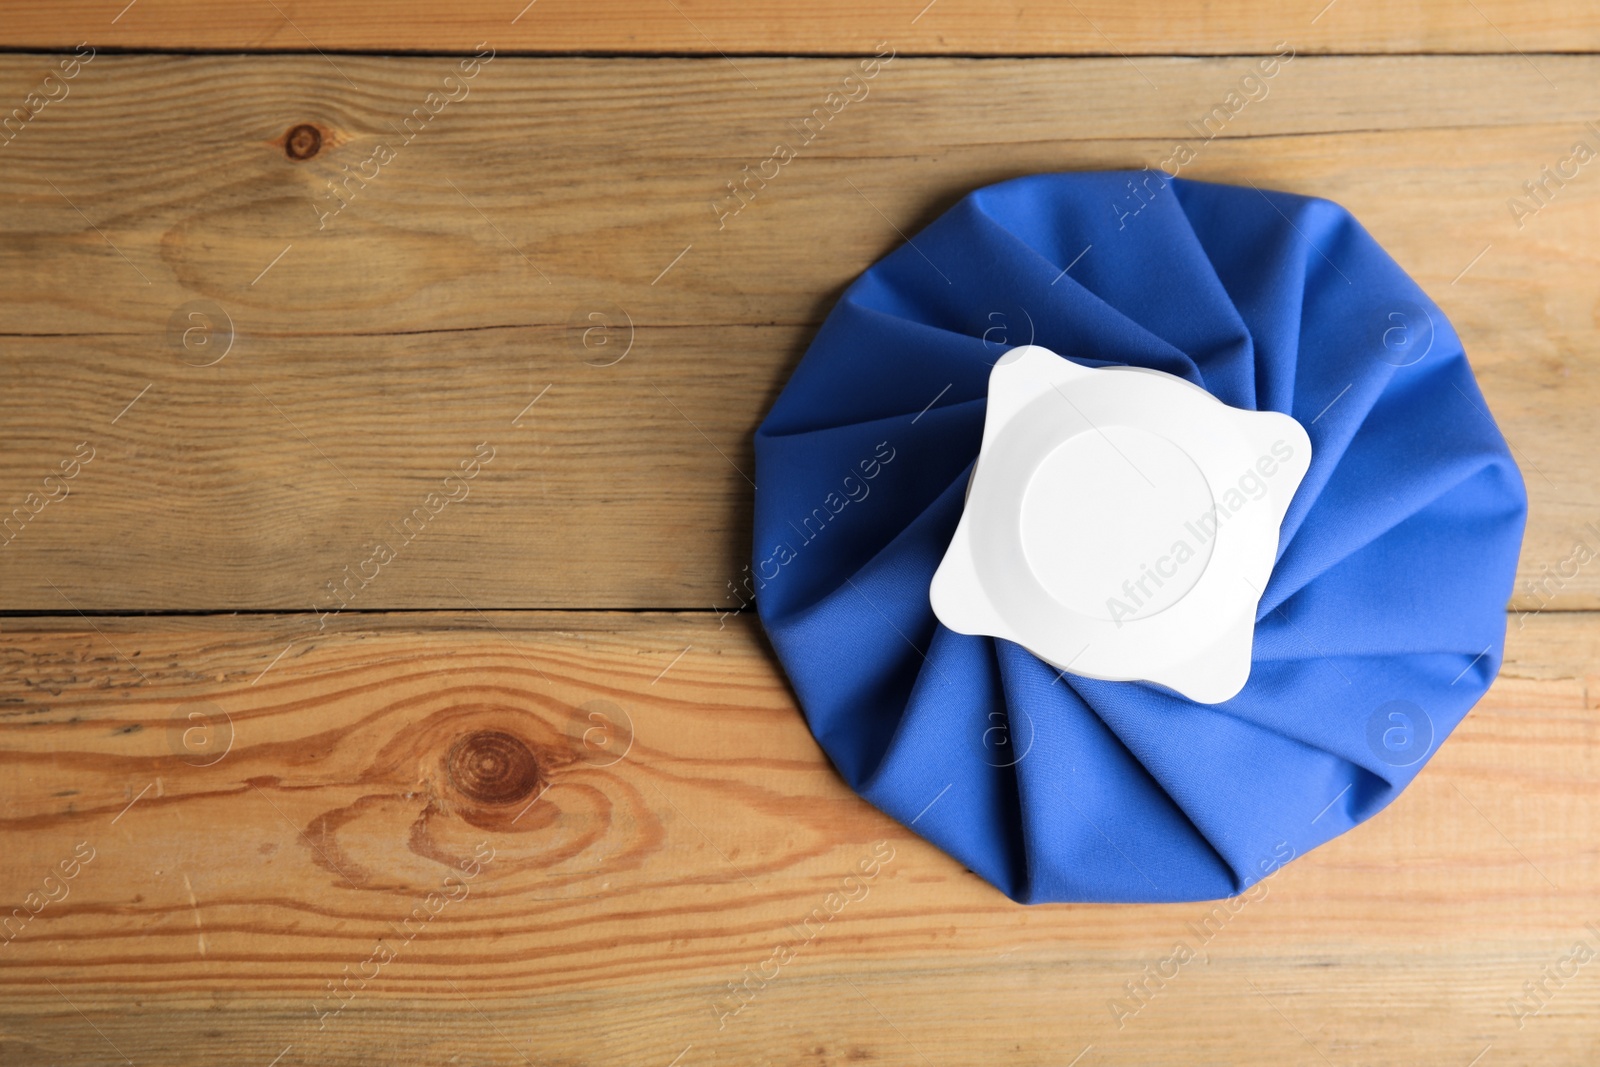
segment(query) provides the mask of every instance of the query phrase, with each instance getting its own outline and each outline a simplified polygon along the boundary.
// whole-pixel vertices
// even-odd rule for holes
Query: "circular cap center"
[[[1211,557],[1216,527],[1213,498],[1203,473],[1186,453],[1161,435],[1127,426],[1112,425],[1085,431],[1059,444],[1043,458],[1028,481],[1021,508],[1021,539],[1026,563],[1043,589],[1064,607],[1091,618],[1118,622],[1147,618],[1172,606],[1196,585]]]

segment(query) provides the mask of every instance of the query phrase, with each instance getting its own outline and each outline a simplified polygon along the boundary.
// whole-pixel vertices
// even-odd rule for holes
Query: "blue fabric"
[[[1345,209],[1322,199],[1182,180],[1145,172],[1034,175],[977,190],[854,282],[833,310],[757,433],[753,574],[758,611],[816,738],[852,788],[1018,901],[1183,901],[1236,895],[1284,863],[1372,816],[1397,796],[1496,677],[1527,505],[1522,480],[1447,319]],[[983,428],[988,372],[1007,347],[1033,342],[1089,365],[1133,364],[1178,374],[1233,406],[1291,413],[1310,432],[1314,459],[1283,524],[1278,559],[1259,609],[1250,681],[1236,698],[1208,707],[1151,684],[1097,681],[1059,673],[1012,642],[954,634],[935,621],[928,586],[956,525]]]

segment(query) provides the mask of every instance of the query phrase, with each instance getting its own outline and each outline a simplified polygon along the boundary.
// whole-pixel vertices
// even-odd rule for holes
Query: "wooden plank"
[[[1600,17],[1592,5],[1570,0],[1533,5],[1510,0],[1417,0],[1401,5],[1371,0],[1315,0],[1301,5],[1249,0],[1227,5],[1203,5],[1170,0],[1132,4],[1093,0],[1063,5],[1031,5],[984,0],[920,0],[748,5],[729,0],[637,1],[596,7],[569,0],[469,0],[446,7],[419,0],[393,0],[377,12],[370,3],[316,4],[289,0],[263,5],[207,0],[107,4],[86,0],[21,0],[7,6],[6,44],[61,49],[87,39],[105,47],[163,49],[465,51],[487,40],[503,51],[541,52],[728,53],[752,52],[806,54],[868,51],[877,40],[888,39],[906,53],[1027,55],[1226,54],[1273,51],[1285,40],[1299,43],[1302,51],[1327,53],[1554,52],[1593,50],[1600,44]]]
[[[97,450],[68,499],[51,504],[0,554],[0,605],[30,610],[299,609],[482,443],[500,450],[476,493],[363,593],[362,607],[711,607],[746,561],[749,436],[843,284],[974,186],[1039,170],[1155,165],[1248,69],[1247,59],[1000,61],[896,59],[759,198],[719,230],[713,198],[853,69],[857,60],[536,60],[496,58],[407,145],[394,132],[459,63],[442,58],[97,56],[9,145],[0,184],[0,335],[7,373],[0,399],[0,502],[8,514],[84,441]],[[1600,606],[1600,572],[1590,566],[1530,593],[1600,512],[1600,454],[1593,425],[1600,332],[1592,290],[1600,185],[1577,178],[1519,229],[1506,202],[1583,136],[1600,59],[1540,56],[1549,85],[1520,58],[1298,58],[1184,172],[1327,196],[1346,204],[1443,305],[1464,337],[1491,406],[1522,460],[1533,502],[1519,605]],[[328,187],[392,140],[396,157],[319,229]],[[0,59],[0,96],[20,99],[39,83],[46,57]],[[181,345],[196,309],[232,324],[232,350]],[[287,158],[287,136],[302,124],[320,129],[321,148],[303,162]],[[583,348],[592,313],[611,324],[610,348]]]
[[[1512,1004],[1596,924],[1600,744],[1593,727],[1600,615],[1550,614],[1513,627],[1504,675],[1407,793],[1371,822],[1278,873],[1120,1028],[1108,1006],[1207,916],[1207,906],[1016,906],[850,794],[811,741],[751,620],[694,615],[471,613],[336,618],[320,634],[310,616],[28,620],[0,638],[0,827],[7,844],[0,903],[40,908],[0,950],[0,1044],[8,1062],[313,1063],[829,1063],[850,1061],[1063,1064],[1091,1045],[1081,1063],[1276,1063],[1465,1064],[1489,1045],[1497,1063],[1592,1063],[1600,989],[1587,969],[1567,975],[1520,1028]],[[765,961],[860,863],[878,856],[876,875],[776,972]],[[376,942],[420,906],[434,911],[388,960],[369,964]],[[482,843],[494,856],[464,881],[446,881]],[[726,1017],[730,987],[762,969],[740,1011]],[[361,970],[341,1011],[327,988]]]
[[[727,599],[726,583],[739,577],[749,534],[749,485],[734,465],[752,471],[750,436],[757,422],[751,374],[730,374],[714,352],[761,350],[769,367],[804,346],[800,328],[788,326],[642,330],[627,359],[612,367],[589,366],[563,325],[369,337],[281,337],[264,345],[242,338],[239,351],[210,369],[188,368],[158,351],[126,364],[101,342],[70,338],[28,342],[30,354],[9,360],[21,383],[16,421],[7,421],[21,472],[49,474],[86,439],[95,454],[67,488],[3,548],[6,607],[166,609],[227,605],[360,610],[407,605],[517,607],[530,601],[561,605],[710,607]],[[379,540],[392,547],[394,558],[373,560]],[[47,414],[37,404],[46,395],[63,406]]]

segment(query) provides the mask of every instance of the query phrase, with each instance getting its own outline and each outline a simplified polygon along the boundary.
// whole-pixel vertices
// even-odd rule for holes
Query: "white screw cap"
[[[962,517],[929,590],[938,620],[957,633],[1004,637],[1060,669],[1094,679],[1156,682],[1200,703],[1219,703],[1237,695],[1249,678],[1255,614],[1275,561],[1282,520],[1312,458],[1308,434],[1286,414],[1231,408],[1186,380],[1155,370],[1126,367],[1086,368],[1032,344],[1006,352],[991,371],[985,429]]]

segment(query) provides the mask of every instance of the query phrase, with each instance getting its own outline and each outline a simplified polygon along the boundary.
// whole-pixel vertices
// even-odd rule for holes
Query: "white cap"
[[[1282,520],[1312,458],[1308,434],[1286,414],[1232,408],[1182,378],[1146,368],[1081,366],[1032,344],[1006,352],[991,371],[984,435],[960,522],[930,587],[930,599],[937,618],[952,631],[1010,639],[1057,668],[1094,679],[1156,682],[1200,703],[1219,703],[1237,695],[1249,678],[1255,613],[1275,562]]]

